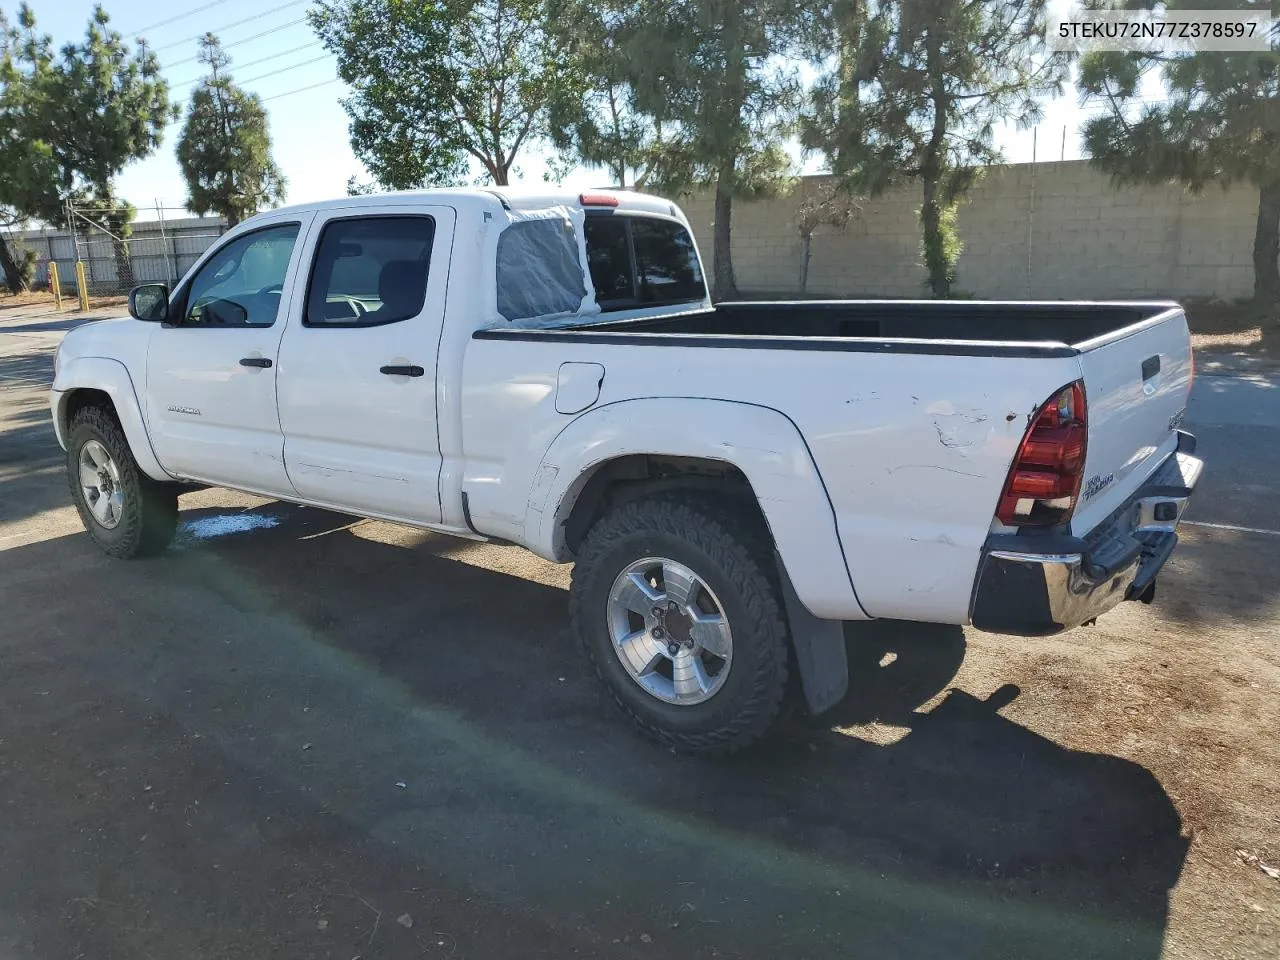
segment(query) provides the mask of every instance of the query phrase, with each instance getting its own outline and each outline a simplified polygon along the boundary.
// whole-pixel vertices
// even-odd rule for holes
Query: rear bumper
[[[1195,441],[1191,434],[1180,433],[1178,448],[1119,510],[1083,538],[1057,534],[991,535],[985,545],[971,605],[971,620],[976,627],[990,632],[1035,636],[1052,634],[1086,623],[1128,599],[1151,599],[1155,578],[1178,543],[1176,528],[1202,473],[1203,461],[1193,456]]]

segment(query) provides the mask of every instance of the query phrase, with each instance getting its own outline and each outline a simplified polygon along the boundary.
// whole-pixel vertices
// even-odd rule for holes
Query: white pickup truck
[[[353,198],[268,212],[239,224],[204,254],[173,291],[153,283],[132,291],[129,317],[88,324],[67,334],[56,356],[51,415],[67,458],[71,492],[88,532],[111,556],[160,553],[172,538],[183,484],[209,484],[472,538],[516,543],[553,562],[575,562],[571,599],[573,627],[620,706],[653,736],[688,751],[726,752],[753,742],[770,729],[793,677],[813,710],[829,708],[848,688],[841,621],[886,618],[972,625],[995,632],[1042,635],[1086,623],[1125,599],[1149,600],[1202,465],[1180,425],[1194,371],[1185,315],[1175,303],[851,301],[711,304],[686,219],[672,202],[628,192],[525,195],[507,190],[459,189]]]

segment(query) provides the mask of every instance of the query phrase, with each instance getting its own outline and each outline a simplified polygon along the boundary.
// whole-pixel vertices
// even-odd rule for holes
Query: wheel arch
[[[140,469],[153,480],[168,481],[173,479],[162,467],[152,447],[133,382],[125,365],[110,358],[86,357],[69,361],[58,370],[51,396],[51,410],[56,436],[63,449],[67,448],[69,431],[72,419],[79,410],[90,405],[105,406],[120,424]]]
[[[751,404],[698,398],[657,398],[616,402],[592,410],[571,422],[549,447],[535,475],[528,502],[525,543],[539,555],[561,562],[573,559],[577,542],[611,499],[676,487],[708,489],[738,498],[761,519],[804,606],[816,616],[831,619],[865,619],[847,569],[829,497],[809,450],[795,424],[778,410]]]
[[[558,520],[562,526],[564,547],[570,556],[576,555],[588,530],[607,510],[627,501],[665,491],[707,492],[730,498],[762,524],[772,543],[773,535],[750,482],[741,469],[730,461],[699,457],[639,453],[625,454],[593,464],[577,477],[566,492],[558,511]]]

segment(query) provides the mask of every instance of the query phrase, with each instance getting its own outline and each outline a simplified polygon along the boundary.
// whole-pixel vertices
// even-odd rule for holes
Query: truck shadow
[[[986,701],[948,687],[965,654],[961,630],[886,623],[850,627],[845,633],[854,675],[849,698],[820,723],[793,721],[767,749],[719,764],[679,758],[638,738],[611,704],[568,635],[564,589],[466,563],[476,547],[424,534],[399,547],[342,530],[352,518],[272,504],[247,513],[271,517],[250,534],[187,543],[166,561],[128,565],[83,556],[83,536],[0,553],[0,569],[37,551],[76,550],[80,564],[111,571],[85,581],[127,603],[167,594],[183,599],[140,621],[136,637],[122,629],[92,642],[113,647],[99,677],[117,697],[142,694],[182,725],[224,731],[211,737],[225,756],[313,806],[290,844],[305,844],[316,810],[342,816],[353,835],[399,838],[381,849],[387,859],[407,859],[484,898],[515,898],[555,928],[592,931],[594,956],[630,955],[641,933],[667,956],[1158,958],[1171,891],[1187,851],[1178,813],[1148,770],[1120,758],[1068,750],[999,715],[1018,688],[1003,688]],[[399,812],[360,785],[372,754],[391,758],[417,793]],[[297,704],[321,702],[313,685],[332,655],[346,665],[329,678],[336,728],[306,728]],[[304,755],[245,745],[237,722],[276,742],[307,737],[325,748]],[[193,688],[220,706],[235,696],[236,721],[191,701]],[[157,667],[149,622],[163,624],[165,667]],[[253,859],[279,853],[256,845],[234,869],[254,872]],[[877,743],[851,734],[850,728],[871,724],[887,736]],[[208,648],[235,642],[234,677],[226,654]],[[226,511],[183,511],[188,524]],[[394,701],[386,685],[407,691],[409,707]],[[558,568],[543,565],[533,573],[553,579]]]

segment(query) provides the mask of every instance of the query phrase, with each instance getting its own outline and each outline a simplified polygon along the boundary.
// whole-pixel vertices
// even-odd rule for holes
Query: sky
[[[348,91],[337,75],[335,59],[325,51],[304,19],[311,0],[112,0],[102,0],[114,26],[132,43],[144,38],[158,58],[175,102],[185,107],[205,68],[195,60],[198,38],[210,30],[222,40],[235,82],[264,98],[275,159],[288,181],[287,203],[309,202],[344,195],[349,176],[366,182],[371,179],[350,148],[347,117],[339,101]],[[153,219],[156,204],[166,208],[165,217],[181,216],[186,193],[175,155],[179,122],[168,128],[158,152],[125,168],[118,180],[118,191],[139,209],[139,219]],[[1072,89],[1046,105],[1034,142],[1036,160],[1074,159],[1080,157],[1079,128],[1086,115]],[[40,29],[52,35],[57,45],[80,39],[94,5],[93,0],[30,0]],[[1028,162],[1033,159],[1033,134],[1007,126],[998,130],[997,141],[1008,162]],[[516,162],[523,179],[541,183],[548,156],[535,149]],[[573,189],[604,185],[609,178],[601,172],[578,168],[564,182]],[[0,7],[12,18],[19,4],[14,0],[0,0]],[[818,172],[820,161],[810,157],[803,172]],[[1065,5],[1070,0],[1050,0],[1053,6]]]

